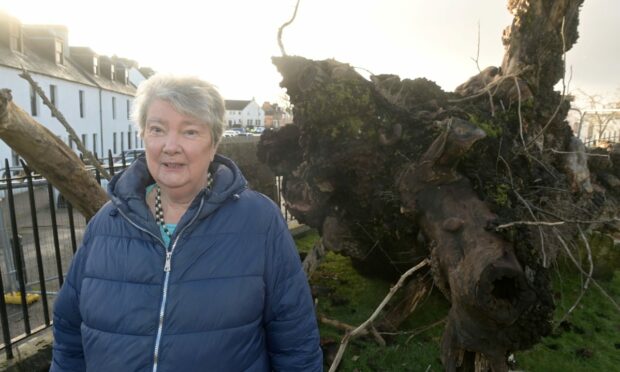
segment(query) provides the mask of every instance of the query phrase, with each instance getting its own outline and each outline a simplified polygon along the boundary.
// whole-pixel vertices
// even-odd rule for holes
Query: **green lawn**
[[[620,371],[620,311],[592,284],[572,315],[548,337],[531,350],[516,353],[517,370],[533,371]],[[443,329],[441,321],[447,314],[449,304],[438,290],[434,289],[419,308],[405,323],[398,334],[384,336],[388,344],[383,348],[371,337],[358,338],[350,342],[341,363],[339,371],[443,371],[439,358],[439,343]],[[370,316],[388,292],[392,283],[377,279],[370,279],[360,276],[351,266],[349,259],[330,252],[310,280],[318,302],[317,310],[320,315],[357,327]],[[576,270],[565,264],[555,270],[554,284],[557,309],[555,314],[556,322],[565,314],[579,294],[581,282],[580,276]],[[320,323],[321,338],[327,354],[335,354],[344,331]],[[616,270],[611,280],[600,283],[616,302],[620,302],[620,270]],[[314,231],[296,239],[300,252],[307,252],[319,237]]]

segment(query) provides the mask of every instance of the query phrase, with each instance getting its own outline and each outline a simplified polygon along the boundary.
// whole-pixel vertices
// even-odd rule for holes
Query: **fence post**
[[[46,285],[43,264],[39,232],[39,228],[37,215],[36,202],[34,191],[32,172],[26,164],[20,159],[23,168],[26,174],[28,186],[29,200],[34,242],[39,283],[41,295],[44,319],[46,327],[50,325],[49,309],[48,305]]]
[[[5,167],[7,175],[7,195],[9,203],[9,208],[11,223],[14,258],[16,266],[16,274],[18,283],[21,302],[24,325],[26,334],[30,334],[31,332],[28,309],[27,306],[27,298],[25,284],[25,267],[22,267],[23,259],[20,238],[18,231],[17,221],[15,213],[15,209],[10,170],[8,159],[5,159]]]

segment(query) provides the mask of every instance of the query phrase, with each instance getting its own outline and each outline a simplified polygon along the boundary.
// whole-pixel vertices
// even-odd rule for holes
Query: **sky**
[[[257,102],[281,100],[285,92],[279,85],[281,77],[271,62],[271,57],[281,55],[277,40],[278,28],[292,16],[296,0],[177,0],[173,1],[113,0],[102,1],[82,0],[0,0],[0,8],[27,24],[60,24],[68,27],[70,46],[88,46],[100,55],[115,55],[137,61],[141,65],[162,72],[197,75],[215,84],[226,99],[248,100],[254,98]],[[503,0],[301,0],[297,16],[292,24],[284,29],[282,39],[287,54],[314,59],[333,58],[374,74],[389,73],[405,78],[427,77],[449,92],[478,71],[475,58],[481,68],[500,65],[503,57],[502,30],[511,24],[512,18]],[[620,33],[620,0],[586,0],[581,12],[580,37],[576,45],[567,55],[567,64],[572,71],[568,91],[579,89],[591,95],[620,96],[620,43],[616,38]]]

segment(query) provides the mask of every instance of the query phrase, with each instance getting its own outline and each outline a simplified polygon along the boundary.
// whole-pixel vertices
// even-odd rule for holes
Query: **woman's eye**
[[[194,130],[189,130],[185,131],[186,135],[191,136],[196,136],[198,133],[198,131]]]

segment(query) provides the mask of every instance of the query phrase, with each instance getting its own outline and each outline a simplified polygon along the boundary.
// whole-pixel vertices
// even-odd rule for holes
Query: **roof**
[[[225,106],[226,110],[240,111],[242,110],[249,105],[251,101],[249,100],[225,100]]]
[[[28,72],[55,77],[60,79],[79,83],[84,85],[95,86],[95,84],[87,79],[69,58],[65,58],[65,65],[60,65],[41,57],[29,48],[24,45],[24,53],[15,52],[4,46],[0,45],[0,65],[17,69],[21,71],[23,66]]]
[[[25,69],[31,73],[43,75],[84,85],[124,94],[134,96],[136,91],[135,87],[130,84],[125,84],[100,76],[95,75],[81,67],[77,60],[71,57],[71,52],[91,54],[97,56],[89,47],[67,47],[67,35],[68,31],[65,26],[53,25],[23,25],[16,19],[9,16],[8,22],[13,22],[23,30],[23,35],[31,40],[60,39],[65,43],[65,51],[64,64],[58,64],[39,54],[38,50],[26,41],[23,42],[23,52],[15,51],[0,42],[0,65],[19,70]],[[132,65],[138,65],[135,61],[114,56],[110,58],[104,56],[114,64],[122,64],[128,69]]]

